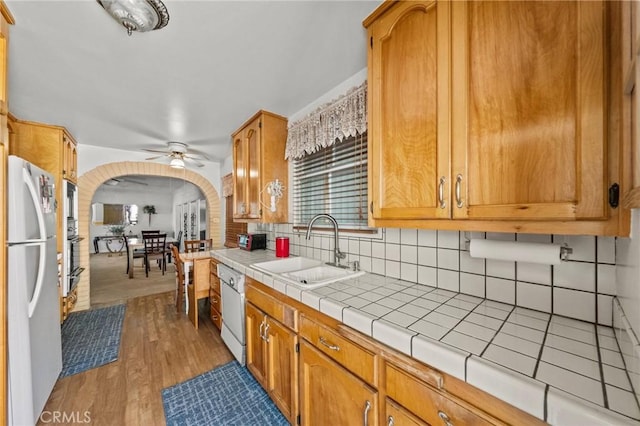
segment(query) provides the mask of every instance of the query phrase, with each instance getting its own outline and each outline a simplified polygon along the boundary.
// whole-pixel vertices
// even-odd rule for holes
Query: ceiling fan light
[[[165,5],[159,0],[96,0],[113,18],[126,28],[129,35],[134,31],[144,32],[162,28],[167,25],[169,19],[169,15]]]
[[[185,168],[185,164],[183,160],[180,158],[173,158],[170,162],[170,167],[178,169],[183,169]]]

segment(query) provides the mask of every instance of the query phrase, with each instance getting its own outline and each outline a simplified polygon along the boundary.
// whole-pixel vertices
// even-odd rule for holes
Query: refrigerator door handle
[[[29,302],[28,307],[28,317],[32,318],[39,301],[42,290],[44,279],[46,263],[46,242],[34,242],[30,243],[23,244],[23,246],[41,246],[41,251],[38,266],[38,271],[33,296]]]
[[[38,274],[36,278],[36,283],[35,287],[33,291],[33,296],[29,302],[29,318],[31,318],[36,309],[36,306],[38,306],[38,302],[40,299],[40,295],[42,292],[42,286],[44,283],[44,274],[46,265],[46,261],[47,257],[45,252],[47,248],[46,246],[47,242],[37,241],[26,243],[20,245],[24,247],[33,246],[40,246],[40,258],[38,261]]]
[[[37,190],[34,185],[29,171],[25,168],[23,168],[23,179],[28,188],[33,202],[37,217],[40,232],[40,236],[43,240],[47,238],[45,222],[41,206],[41,204],[38,199],[38,195]]]

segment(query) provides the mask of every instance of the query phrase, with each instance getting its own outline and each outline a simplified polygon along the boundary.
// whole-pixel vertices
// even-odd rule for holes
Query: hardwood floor
[[[58,380],[43,412],[44,416],[38,424],[43,425],[56,413],[81,419],[75,423],[88,423],[95,425],[165,425],[161,393],[162,389],[184,381],[230,361],[234,358],[221,340],[219,332],[205,315],[200,316],[200,328],[196,331],[184,313],[178,314],[175,309],[173,291],[160,294],[130,299],[127,304],[122,333],[119,360],[104,366]]]
[[[151,269],[148,278],[142,266],[142,259],[134,259],[134,270],[135,278],[129,279],[126,273],[127,258],[125,253],[102,253],[90,255],[91,273],[90,299],[92,308],[101,307],[122,303],[132,298],[165,292],[176,288],[175,270],[173,264],[168,264],[164,276],[159,268],[154,265]]]

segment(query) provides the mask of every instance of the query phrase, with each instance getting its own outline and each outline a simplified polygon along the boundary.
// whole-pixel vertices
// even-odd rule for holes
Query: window
[[[368,231],[367,220],[367,138],[366,133],[349,138],[293,161],[293,188],[294,226],[306,226],[314,215],[321,213],[327,213],[333,216],[337,221],[341,230]]]

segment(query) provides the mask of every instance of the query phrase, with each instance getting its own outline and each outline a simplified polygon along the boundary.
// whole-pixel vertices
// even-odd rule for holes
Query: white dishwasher
[[[245,349],[246,345],[245,338],[245,275],[223,264],[217,264],[217,270],[221,283],[222,315],[222,324],[221,337],[234,356],[241,365],[245,366]]]

